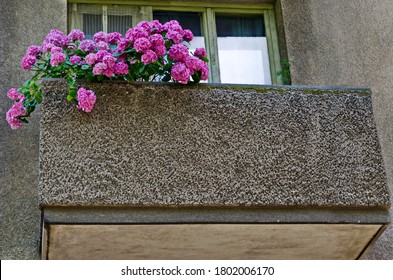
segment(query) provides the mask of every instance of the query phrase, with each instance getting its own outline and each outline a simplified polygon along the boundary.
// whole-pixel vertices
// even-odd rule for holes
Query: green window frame
[[[68,0],[68,30],[81,29],[82,26],[81,13],[88,3],[90,9],[102,10],[103,24],[103,31],[106,32],[107,28],[107,14],[123,14],[126,10],[132,17],[132,26],[143,20],[151,21],[153,18],[153,11],[198,12],[202,14],[203,35],[205,39],[205,45],[209,58],[209,65],[210,69],[209,78],[209,82],[216,83],[220,83],[220,75],[218,51],[216,25],[215,17],[216,13],[236,15],[237,14],[263,15],[267,42],[270,71],[272,84],[282,84],[282,77],[276,74],[281,70],[281,64],[278,41],[274,8],[274,4],[241,4],[202,2],[161,1],[144,1],[122,0]]]

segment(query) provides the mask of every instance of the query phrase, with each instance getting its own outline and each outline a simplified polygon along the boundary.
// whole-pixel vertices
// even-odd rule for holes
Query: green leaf
[[[66,80],[68,84],[69,85],[75,84],[74,83],[74,78],[70,77],[67,77]]]
[[[77,91],[73,89],[71,90],[69,90],[68,96],[71,96],[73,98],[77,96]]]
[[[137,52],[136,51],[134,48],[133,48],[129,49],[128,49],[123,52],[128,53],[132,54]]]
[[[134,81],[134,78],[132,74],[129,74],[125,76],[126,80],[129,81]]]
[[[171,70],[171,69],[173,65],[172,63],[168,63],[164,66],[163,70],[166,71],[167,71]]]
[[[36,94],[35,99],[38,103],[42,103],[42,92],[40,91],[39,90]]]
[[[141,64],[143,65],[139,67],[138,71],[140,74],[145,70],[146,66],[145,64]]]
[[[32,113],[35,109],[35,105],[33,106],[28,106],[27,109],[28,114]]]
[[[81,68],[83,69],[81,70],[86,70],[90,69],[90,66],[85,64],[84,65],[83,64]]]
[[[70,95],[67,95],[67,100],[70,101],[74,99],[74,97]]]
[[[208,58],[203,56],[199,58],[201,59],[201,60],[205,62],[209,62]]]
[[[29,80],[25,81],[25,83],[23,85],[23,87],[27,87],[30,83],[30,80]]]
[[[119,52],[114,53],[112,56],[117,57],[123,54]],[[83,70],[83,65],[82,68]]]
[[[105,76],[101,75],[98,75],[97,78],[98,81],[101,82],[105,80]]]
[[[199,71],[194,71],[196,72],[192,75],[193,83],[198,83],[200,82],[201,74]]]
[[[28,124],[29,123],[27,119],[23,118],[20,118],[20,119],[23,123]]]
[[[171,76],[167,74],[168,75],[166,75],[162,78],[162,82],[169,82],[171,80]]]
[[[92,74],[88,74],[86,78],[88,82],[89,81],[90,82],[94,80],[94,75]]]

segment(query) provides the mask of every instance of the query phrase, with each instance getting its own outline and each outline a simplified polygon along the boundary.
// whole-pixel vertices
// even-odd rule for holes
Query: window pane
[[[92,39],[95,33],[96,33],[103,30],[103,28],[102,15],[98,14],[83,14],[83,32],[85,33],[86,39]]]
[[[256,84],[271,84],[271,80],[268,51],[264,25],[264,20],[262,15],[241,15],[237,16],[216,14],[217,38],[217,42],[218,46],[221,81],[223,83]]]
[[[108,33],[114,32],[118,32],[124,35],[128,29],[132,27],[132,18],[131,16],[123,15],[108,15]]]
[[[194,35],[194,39],[190,43],[189,50],[193,52],[197,48],[205,47],[204,38],[202,34],[201,21],[201,17],[200,13],[196,12],[187,12],[165,11],[153,11],[153,19],[159,20],[163,24],[171,20],[177,20],[184,29],[190,29]]]
[[[189,29],[193,32],[194,36],[198,37],[202,36],[201,28],[200,17],[199,13],[195,12],[185,12],[165,11],[154,11],[153,14],[153,18],[158,20],[162,23],[165,23],[171,20],[177,20],[183,28],[184,29]]]
[[[220,37],[265,37],[265,30],[264,25],[263,16],[244,16],[222,15],[217,15],[217,23],[216,21],[217,29],[217,36]]]

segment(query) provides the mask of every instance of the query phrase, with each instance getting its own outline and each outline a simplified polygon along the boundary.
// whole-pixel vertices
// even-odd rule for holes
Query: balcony
[[[47,259],[358,259],[364,257],[389,222],[389,193],[371,103],[371,92],[367,89],[272,86],[248,86],[203,84],[194,86],[179,86],[172,84],[107,82],[98,84],[89,83],[81,84],[97,93],[97,102],[92,113],[77,111],[72,104],[66,101],[67,85],[63,80],[45,80],[43,85],[44,99],[41,113],[39,194],[43,218],[42,258]]]

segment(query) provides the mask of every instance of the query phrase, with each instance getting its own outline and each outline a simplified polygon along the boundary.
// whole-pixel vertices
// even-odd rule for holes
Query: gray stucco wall
[[[81,84],[86,88],[93,90],[98,95],[94,111],[88,114],[75,110],[73,105],[66,101],[67,86],[64,80],[44,80],[43,85],[44,98],[41,112],[39,197],[41,206],[121,206],[223,206],[240,207],[249,206],[331,208],[366,208],[372,211],[378,208],[388,208],[390,200],[372,109],[370,92],[362,89],[327,89],[303,87],[229,86],[213,85],[179,86],[172,84],[131,84],[115,82]]]
[[[28,46],[32,44],[40,44],[50,29],[58,28],[66,31],[66,0],[53,0],[49,1],[41,0],[30,1],[26,0],[11,1],[1,0],[0,5],[1,14],[0,23],[0,147],[0,259],[34,259],[39,258],[40,222],[40,213],[38,206],[37,186],[38,182],[38,148],[39,126],[39,114],[32,118],[31,124],[17,131],[12,131],[5,119],[5,113],[12,104],[5,94],[10,87],[20,87],[28,76],[20,67],[20,62]]]
[[[392,75],[393,71],[392,57],[393,39],[391,29],[393,18],[390,13],[393,9],[393,2],[389,0],[349,0],[345,1],[333,0],[281,0],[283,9],[285,32],[289,58],[293,65],[293,83],[311,85],[372,86],[375,115],[390,188],[393,189],[393,95],[389,92],[393,85]],[[18,131],[12,131],[1,116],[0,121],[0,259],[10,258],[25,259],[38,257],[39,230],[39,213],[37,207],[38,201],[36,189],[38,173],[38,114],[36,114],[31,124]],[[18,86],[26,77],[19,66],[19,62],[28,45],[40,43],[45,34],[52,28],[66,29],[66,0],[9,1],[1,0],[0,37],[0,115],[4,116],[11,103],[4,98],[9,87]],[[393,259],[393,227],[391,226],[380,239],[369,258],[377,259]]]
[[[335,0],[324,1],[304,0],[281,0],[289,59],[293,66],[293,84],[317,85],[356,86],[368,86],[372,88],[373,96],[373,106],[387,173],[388,182],[393,192],[393,95],[390,91],[393,87],[393,37],[392,33],[393,19],[391,12],[393,8],[393,0],[349,0],[345,1]],[[393,224],[385,232],[368,257],[371,259],[393,259]]]

